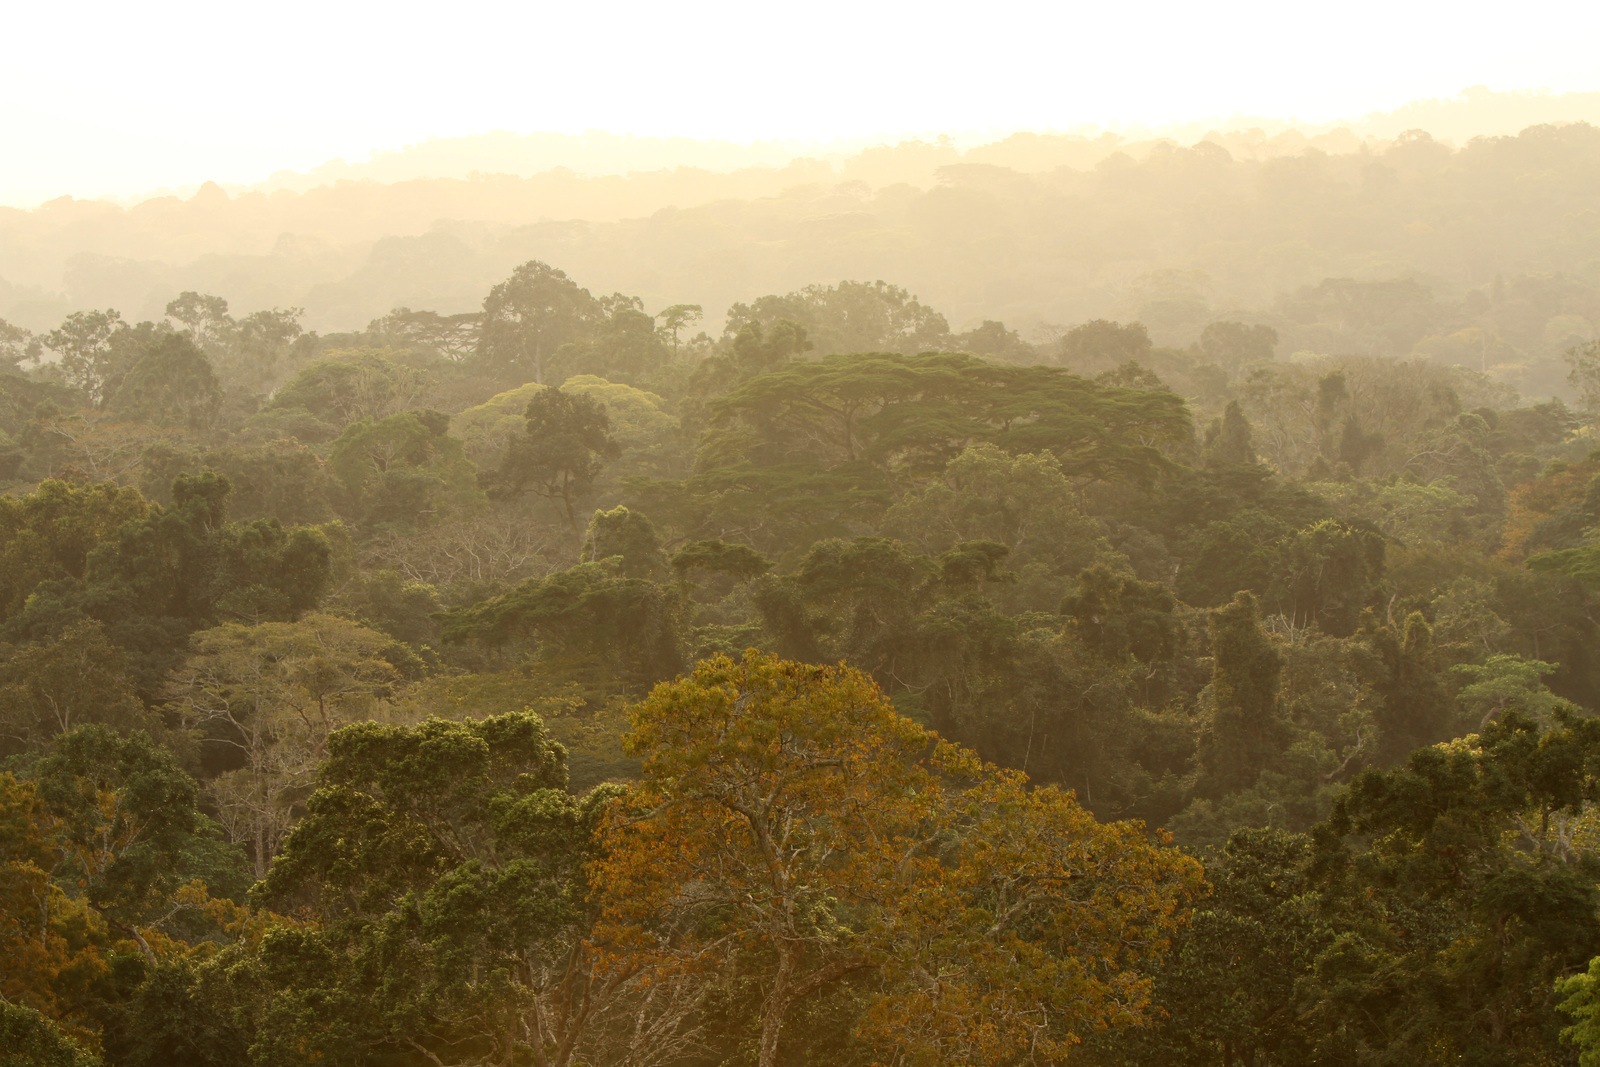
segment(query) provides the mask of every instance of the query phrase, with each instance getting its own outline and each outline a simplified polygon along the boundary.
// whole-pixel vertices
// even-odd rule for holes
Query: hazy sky
[[[427,139],[495,130],[577,132],[588,130],[733,139],[829,139],[884,135],[1112,127],[1249,114],[1319,121],[1364,115],[1422,97],[1450,97],[1472,84],[1499,90],[1600,91],[1600,4],[1586,3],[1242,2],[947,3],[810,0],[796,3],[698,2],[521,3],[298,0],[271,3],[10,0],[3,19],[7,44],[0,66],[0,204],[30,205],[61,194],[122,196],[205,181],[240,182]]]

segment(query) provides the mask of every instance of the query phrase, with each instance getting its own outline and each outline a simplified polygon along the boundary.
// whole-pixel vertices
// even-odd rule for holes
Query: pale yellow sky
[[[574,132],[589,130],[747,140],[773,138],[817,140],[1145,125],[1247,114],[1325,123],[1483,84],[1495,90],[1600,91],[1600,4],[1347,2],[1339,5],[1272,2],[966,3],[817,0],[785,5],[682,0],[678,3],[348,3],[287,0],[269,5],[164,0],[73,3],[13,0],[5,16],[7,44],[0,68],[0,204],[27,206],[58,195],[122,197],[209,180],[237,183],[428,139],[496,130]]]

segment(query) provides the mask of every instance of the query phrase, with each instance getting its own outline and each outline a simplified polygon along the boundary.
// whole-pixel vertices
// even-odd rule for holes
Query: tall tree
[[[603,788],[581,800],[568,793],[565,754],[533,712],[525,710],[468,723],[430,719],[410,728],[367,722],[332,734],[319,788],[258,892],[263,902],[315,916],[316,926],[279,932],[242,960],[259,1062],[285,1065],[307,1061],[543,1065],[642,1062],[627,1056],[630,1042],[657,1037],[670,1052],[671,1038],[608,1013],[632,983],[637,969],[610,967],[585,941],[590,915],[585,866],[594,856],[591,829],[614,789]]]
[[[37,359],[41,349],[41,342],[30,331],[0,319],[0,374],[9,374],[20,373],[20,365],[25,361]]]
[[[1260,625],[1258,602],[1252,594],[1242,591],[1228,605],[1210,612],[1209,625],[1213,664],[1212,680],[1208,692],[1210,719],[1200,743],[1201,790],[1218,795],[1248,788],[1279,756],[1287,740],[1278,705],[1278,689],[1282,660]]]
[[[192,653],[169,681],[164,696],[182,724],[198,734],[208,767],[219,772],[210,783],[210,791],[232,839],[251,852],[258,878],[263,876],[310,790],[331,733],[341,725],[370,716],[378,699],[386,695],[401,676],[393,660],[402,656],[391,638],[343,618],[313,614],[297,622],[270,622],[247,626],[231,623],[194,635]]]
[[[576,502],[591,490],[606,461],[621,454],[611,432],[611,422],[602,404],[590,397],[549,387],[536,393],[527,406],[525,433],[513,439],[499,471],[498,481],[501,488],[513,492],[528,490],[562,503],[569,525],[576,531]]]
[[[112,343],[117,334],[129,328],[115,309],[100,311],[80,311],[69,315],[59,327],[45,336],[44,345],[59,355],[62,370],[69,384],[82,391],[90,402],[97,405],[104,400],[107,383],[113,372],[114,351]]]
[[[529,261],[516,268],[507,280],[496,285],[484,299],[477,354],[493,369],[544,384],[549,360],[562,345],[583,339],[601,319],[600,305],[587,290],[579,287],[563,272],[539,261]]]
[[[739,662],[723,656],[702,662],[690,677],[658,687],[636,710],[629,745],[643,757],[642,784],[606,825],[596,876],[606,906],[600,936],[632,944],[659,967],[712,954],[730,971],[754,966],[757,1063],[767,1067],[780,1063],[784,1029],[801,1007],[854,974],[877,990],[859,1024],[860,1035],[899,1063],[1007,1063],[1031,1049],[1056,1058],[1088,1030],[1138,1021],[1149,985],[1140,968],[1160,955],[1199,879],[1199,865],[1150,843],[1139,826],[1097,824],[1065,793],[1026,790],[1022,776],[997,772],[898,715],[868,677],[848,667],[812,667],[750,652]],[[686,910],[702,918],[688,927],[661,920]]]
[[[679,335],[682,329],[694,322],[699,321],[703,315],[703,307],[697,304],[674,304],[664,309],[655,316],[661,323],[660,330],[671,338],[673,360],[678,358],[680,339]]]
[[[143,345],[107,400],[108,406],[124,416],[161,425],[180,425],[195,429],[208,429],[223,399],[219,382],[206,355],[188,336],[162,333]]]

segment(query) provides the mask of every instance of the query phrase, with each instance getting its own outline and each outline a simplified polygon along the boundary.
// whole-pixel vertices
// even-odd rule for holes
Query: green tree
[[[606,461],[620,454],[604,407],[593,398],[551,387],[535,394],[526,409],[526,432],[513,439],[498,474],[497,486],[512,493],[528,490],[562,503],[569,524],[576,531],[576,502],[591,490]]]
[[[1306,1025],[1299,993],[1315,979],[1317,956],[1334,939],[1334,925],[1317,911],[1310,838],[1276,829],[1253,829],[1236,832],[1221,849],[1207,857],[1206,874],[1213,890],[1177,938],[1173,953],[1156,982],[1156,1004],[1166,1013],[1150,1031],[1136,1032],[1110,1051],[1121,1063],[1220,1065],[1315,1062],[1315,1033]]]
[[[47,1018],[28,1007],[0,1001],[0,1067],[99,1067],[101,1059],[85,1050]]]
[[[1399,769],[1358,775],[1314,837],[1316,853],[1312,868],[1322,905],[1336,925],[1337,935],[1317,959],[1301,1010],[1323,1044],[1322,1059],[1343,1062],[1395,1062],[1435,1055],[1468,1063],[1570,1063],[1560,1044],[1555,981],[1584,967],[1600,942],[1596,884],[1600,861],[1575,833],[1595,793],[1600,723],[1564,714],[1547,730],[1512,712],[1469,737],[1417,751]]]
[[[1204,457],[1207,465],[1221,467],[1255,465],[1258,461],[1253,445],[1251,428],[1237,401],[1230,401],[1221,419],[1214,423],[1208,432],[1204,450]]]
[[[122,732],[155,724],[137,695],[125,653],[106,638],[102,625],[91,619],[72,623],[53,641],[10,648],[0,645],[0,752],[38,751],[55,738],[84,723],[100,723]]]
[[[145,346],[121,377],[107,401],[108,406],[124,416],[160,425],[179,425],[198,430],[209,428],[220,407],[222,396],[218,380],[204,352],[184,334],[166,334],[158,336]]]
[[[332,446],[327,464],[346,490],[344,513],[367,529],[387,527],[414,528],[473,512],[485,502],[477,483],[476,470],[458,441],[448,435],[449,417],[434,411],[406,411],[374,421],[360,420],[348,426]]]
[[[951,347],[947,320],[906,290],[879,280],[874,282],[844,281],[833,286],[813,285],[783,296],[767,295],[748,304],[736,303],[729,308],[725,336],[736,337],[748,324],[755,324],[765,331],[773,331],[782,320],[798,324],[820,355],[854,352],[892,352],[907,355]]]
[[[1577,394],[1581,406],[1588,411],[1600,411],[1600,341],[1590,341],[1584,344],[1572,347],[1566,351],[1563,357],[1569,367],[1568,382]]]
[[[507,280],[496,285],[484,299],[477,355],[499,372],[544,384],[550,360],[563,345],[585,339],[602,318],[601,306],[586,290],[579,287],[563,272],[539,261],[529,261],[516,268]]]
[[[305,311],[301,308],[275,308],[253,312],[238,321],[233,344],[224,358],[217,361],[219,374],[229,386],[255,393],[268,393],[294,370],[294,365],[302,360],[308,347],[314,348],[314,338],[306,335],[300,321]]]
[[[545,577],[524,581],[509,591],[445,615],[441,628],[446,642],[474,641],[491,648],[515,647],[531,641],[538,656],[590,678],[602,690],[616,684],[640,691],[682,669],[681,602],[676,594],[652,582],[619,575],[602,563],[586,563]]]
[[[952,337],[953,347],[984,358],[1001,362],[1030,363],[1038,361],[1038,353],[1034,347],[1026,342],[1013,330],[1008,329],[1001,321],[984,320],[979,326]]]
[[[671,338],[673,359],[677,360],[679,353],[679,336],[682,329],[701,319],[703,315],[703,307],[697,304],[674,304],[664,309],[655,316],[661,323],[660,330]]]
[[[1289,535],[1278,546],[1272,606],[1297,622],[1314,624],[1330,635],[1345,637],[1355,632],[1363,611],[1376,605],[1385,566],[1385,541],[1381,534],[1363,525],[1352,525],[1333,520],[1323,520]]]
[[[586,530],[581,558],[585,562],[601,562],[615,559],[618,572],[625,577],[659,581],[664,578],[667,570],[667,559],[653,523],[643,514],[623,506],[595,512]]]
[[[368,324],[367,333],[376,337],[384,343],[403,348],[418,348],[434,353],[451,362],[460,363],[477,351],[483,316],[473,312],[444,315],[428,310],[414,311],[406,307],[395,308],[389,315]]]
[[[48,479],[24,496],[0,496],[0,618],[10,617],[42,583],[62,579],[83,579],[87,573],[90,553],[126,523],[147,516],[152,508],[135,490],[104,483],[82,485]]]
[[[339,349],[304,367],[275,392],[265,406],[264,412],[307,412],[323,425],[317,429],[330,439],[352,423],[362,419],[379,421],[412,405],[424,388],[423,376],[417,370],[396,360],[392,349]]]
[[[27,361],[36,361],[41,351],[41,343],[30,331],[0,319],[0,374],[21,374],[21,363]]]
[[[552,362],[552,381],[559,381],[575,375],[595,375],[605,379],[628,383],[638,383],[650,377],[665,365],[669,357],[664,343],[658,334],[654,319],[642,311],[642,301],[635,297],[614,294],[596,301],[598,317],[585,338],[566,343],[557,352]]]
[[[74,887],[112,930],[136,943],[148,963],[156,963],[158,945],[180,933],[202,900],[179,892],[189,885],[221,895],[242,892],[246,883],[243,856],[220,841],[215,825],[199,811],[199,784],[179,766],[176,756],[141,732],[120,735],[97,723],[65,733],[32,771],[40,793],[59,822],[61,838],[60,864],[53,873],[60,883]]]
[[[1433,632],[1420,612],[1409,615],[1398,633],[1388,625],[1373,624],[1365,628],[1366,642],[1376,654],[1382,669],[1372,685],[1380,701],[1374,715],[1378,729],[1377,747],[1371,762],[1381,767],[1401,763],[1413,750],[1441,741],[1450,735],[1455,713],[1433,645]]]
[[[190,290],[182,293],[164,307],[166,316],[179,323],[197,346],[204,352],[214,357],[226,351],[235,339],[237,324],[229,313],[228,301],[220,297]]]
[[[1562,998],[1558,1006],[1562,1012],[1573,1018],[1574,1022],[1562,1031],[1562,1040],[1580,1049],[1579,1067],[1600,1067],[1600,955],[1589,961],[1588,970],[1558,980],[1556,990]]]
[[[250,852],[258,878],[263,876],[309,794],[331,733],[344,724],[372,716],[377,702],[388,694],[401,677],[395,661],[407,662],[391,638],[350,621],[329,615],[311,614],[296,622],[267,622],[249,626],[232,623],[194,634],[191,653],[169,680],[164,693],[169,708],[200,740],[204,762],[216,773],[207,786],[230,838]]]
[[[1282,659],[1260,626],[1258,603],[1253,595],[1242,591],[1228,605],[1210,612],[1209,623],[1213,668],[1207,695],[1210,719],[1202,735],[1199,751],[1201,791],[1214,796],[1249,788],[1262,771],[1275,763],[1288,740],[1277,702]]]
[[[1060,345],[1061,359],[1065,365],[1082,373],[1131,363],[1147,362],[1153,345],[1145,326],[1138,322],[1122,324],[1100,318],[1072,328],[1063,337]]]
[[[1274,357],[1279,335],[1272,327],[1263,325],[1250,326],[1236,321],[1219,321],[1208,324],[1202,331],[1199,340],[1200,351],[1210,360],[1234,373],[1251,364],[1270,362]]]
[[[107,383],[114,373],[115,351],[111,342],[120,333],[129,328],[116,310],[109,309],[102,311],[80,311],[69,315],[60,326],[44,336],[44,345],[58,355],[63,373],[69,385],[81,391],[92,404],[97,405],[104,400]]]
[[[606,1011],[629,989],[629,971],[611,968],[584,940],[591,916],[585,866],[594,858],[592,827],[613,791],[602,789],[580,800],[568,793],[565,753],[530,710],[468,722],[431,719],[409,728],[364,722],[331,734],[319,788],[257,893],[262,902],[315,916],[316,926],[273,932],[234,966],[234,981],[253,1032],[252,1062],[262,1065],[365,1062],[536,1063],[557,1067],[590,1062],[622,1062],[614,1047],[638,1038],[629,1022]]]

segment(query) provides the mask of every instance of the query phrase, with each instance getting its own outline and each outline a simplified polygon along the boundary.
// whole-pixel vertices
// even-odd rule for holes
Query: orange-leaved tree
[[[1138,1022],[1148,998],[1145,968],[1162,953],[1203,883],[1198,864],[1151,839],[1138,824],[1100,825],[1065,792],[1027,789],[1023,775],[999,771],[898,714],[869,677],[847,666],[813,666],[750,651],[739,661],[725,656],[703,661],[689,677],[660,685],[635,710],[630,746],[642,759],[642,780],[607,820],[591,881],[603,904],[596,942],[668,973],[693,968],[726,975],[746,971],[759,991],[758,1064],[776,1065],[784,1024],[801,1002],[852,975],[870,981],[871,995],[858,1035],[900,1062],[996,1064],[1067,1049],[1087,1030]]]

